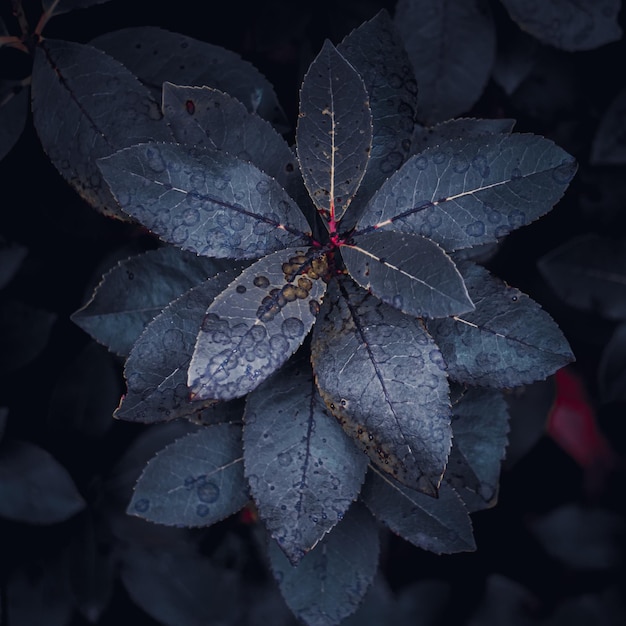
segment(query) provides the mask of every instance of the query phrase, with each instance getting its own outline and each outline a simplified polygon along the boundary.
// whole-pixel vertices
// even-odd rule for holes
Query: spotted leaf
[[[252,259],[281,248],[307,241],[310,229],[302,212],[278,183],[253,165],[222,151],[197,149],[179,144],[146,143],[130,147],[98,162],[100,169],[123,209],[167,242],[201,255],[225,258]]]
[[[448,554],[466,551],[476,550],[471,522],[468,512],[458,494],[450,486],[442,485],[437,498],[432,498],[399,483],[376,468],[371,468],[362,491],[362,499],[375,516],[394,532],[417,547],[440,554]]]
[[[296,563],[322,539],[341,519],[352,502],[357,497],[367,469],[367,458],[344,432],[338,422],[327,410],[316,388],[308,358],[298,356],[248,396],[244,420],[244,467],[261,519],[292,563]]]
[[[251,391],[283,364],[303,342],[315,320],[326,286],[322,277],[327,272],[326,257],[305,248],[287,248],[263,258],[244,270],[230,286],[217,297],[208,309],[199,333],[188,372],[188,383],[194,399],[230,399],[242,396]]]
[[[193,527],[210,525],[240,510],[248,501],[248,492],[243,472],[243,459],[240,426],[232,424],[221,424],[202,428],[177,440],[163,449],[148,463],[136,484],[133,496],[128,508],[128,513],[159,524]]]
[[[371,200],[358,224],[359,228],[388,229],[423,235],[436,242],[446,250],[451,251],[497,240],[513,230],[529,223],[548,212],[564,193],[576,170],[576,164],[573,158],[552,142],[542,137],[528,134],[497,134],[462,140],[452,140],[425,150],[407,161],[404,166],[385,183]]]
[[[549,315],[535,302],[518,290],[491,276],[487,270],[471,263],[460,267],[471,297],[477,307],[474,311],[447,319],[429,321],[428,327],[442,352],[451,379],[468,384],[492,387],[513,387],[543,379],[575,359],[561,331]]]
[[[451,443],[449,389],[442,355],[419,319],[403,314],[360,289],[347,278],[331,281],[312,339],[312,361],[318,387],[327,405],[346,431],[366,453],[376,465],[402,482],[431,495],[435,495],[447,461]]]
[[[300,94],[300,110],[296,134],[297,152],[305,184],[313,201],[332,231],[335,223],[342,218],[359,186],[366,169],[372,144],[372,119],[366,88],[360,76],[330,42],[327,41],[305,75]]]
[[[363,287],[369,290],[384,302],[410,315],[430,317],[441,317],[473,310],[473,305],[461,277],[452,260],[437,244],[421,236],[390,231],[375,231],[355,238],[354,243],[340,247],[349,274]]]

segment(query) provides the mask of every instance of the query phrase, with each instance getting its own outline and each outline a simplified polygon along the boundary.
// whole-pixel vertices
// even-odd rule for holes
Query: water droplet
[[[201,504],[196,507],[196,514],[201,517],[206,517],[209,513],[209,507],[204,504]]]
[[[290,466],[293,460],[291,454],[288,452],[283,452],[278,455],[277,459],[280,466],[285,467]]]
[[[483,222],[479,221],[475,221],[465,227],[466,234],[472,237],[479,237],[484,235],[485,231],[485,226]]]
[[[253,280],[253,284],[257,287],[262,288],[267,288],[270,284],[270,282],[268,278],[264,276],[260,275],[256,276]]]
[[[142,498],[144,499],[141,499],[136,502],[134,507],[137,512],[142,513],[146,512],[150,507],[150,502],[148,499]]]
[[[522,173],[520,169],[521,168],[516,167],[511,170],[511,179],[514,180],[518,179],[522,177]]]
[[[268,181],[265,180],[261,180],[256,183],[256,189],[259,193],[264,195],[270,192],[270,185]]]
[[[200,500],[207,503],[211,503],[216,502],[219,498],[220,494],[220,490],[218,486],[214,483],[210,481],[204,481],[197,487],[197,495]]]
[[[401,309],[403,305],[403,298],[401,294],[397,294],[393,296],[392,303],[395,308]]]
[[[295,317],[291,317],[286,319],[282,322],[281,329],[284,335],[289,338],[297,338],[301,336],[304,332],[304,326],[303,322],[299,319]]]
[[[237,285],[236,290],[237,293],[242,294],[246,293],[247,289],[245,286],[240,284],[241,285]]]

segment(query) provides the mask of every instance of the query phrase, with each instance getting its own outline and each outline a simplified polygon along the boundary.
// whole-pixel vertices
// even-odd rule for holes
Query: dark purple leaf
[[[131,257],[118,263],[115,267],[105,274],[90,300],[72,315],[72,320],[96,340],[121,356],[128,356],[133,345],[149,322],[169,303],[190,289],[226,267],[225,263],[186,252],[171,246],[165,246],[159,249]]]
[[[50,16],[63,14],[78,9],[86,8],[107,2],[110,0],[42,0],[42,7]]]
[[[188,383],[194,400],[217,399],[232,399],[249,393],[283,364],[303,342],[315,320],[326,286],[322,278],[327,270],[325,255],[299,248],[287,248],[263,258],[248,268],[209,306],[199,334],[188,373]]]
[[[18,271],[23,261],[28,253],[28,249],[20,244],[9,242],[0,236],[0,290],[8,285]]]
[[[497,500],[500,471],[507,443],[507,434],[509,429],[507,404],[501,392],[497,390],[474,388],[468,388],[452,408],[452,429],[453,435],[452,448],[444,478],[456,491],[470,512],[481,510],[495,505]]]
[[[151,26],[126,28],[101,35],[92,41],[92,45],[100,48],[121,62],[147,86],[151,89],[156,99],[160,101],[162,83],[168,82],[193,86],[209,86],[227,93],[239,100],[251,113],[256,113],[281,130],[288,127],[285,115],[280,106],[272,85],[253,65],[232,51],[177,33]]]
[[[128,513],[161,524],[192,527],[209,526],[239,511],[248,502],[248,491],[243,472],[243,454],[241,440],[241,426],[230,424],[201,427],[197,432],[189,434],[169,445],[157,454],[148,464],[137,482],[132,499],[128,507]]]
[[[618,23],[618,16],[621,6],[621,0],[595,0],[591,2],[581,2],[577,0],[553,0],[538,2],[529,2],[525,0],[502,0],[512,19],[524,30],[545,43],[567,51],[590,50],[620,39],[623,32]]]
[[[317,324],[314,328],[312,347],[312,363],[320,392],[331,412],[338,418],[344,429],[379,467],[404,483],[430,494],[435,494],[446,464],[451,444],[449,393],[445,367],[439,350],[419,320],[384,304],[346,279],[331,281]]]
[[[563,194],[577,169],[572,157],[552,142],[542,137],[528,134],[497,134],[468,139],[452,140],[414,156],[380,188],[368,205],[358,225],[362,229],[369,227],[407,232],[425,236],[451,251],[497,240],[513,230],[530,223],[550,210]]]
[[[317,391],[308,359],[298,358],[260,386],[248,396],[244,420],[244,462],[246,475],[261,518],[290,561],[295,564],[322,539],[324,535],[333,529],[357,497],[367,469],[367,458],[344,432],[338,422],[327,410]]]
[[[439,554],[446,554],[476,550],[471,523],[467,509],[454,489],[444,484],[440,488],[436,499],[399,483],[389,476],[372,467],[363,486],[361,497],[373,514],[394,532],[417,547]]]
[[[331,43],[327,40],[305,76],[300,93],[300,108],[296,136],[298,158],[305,184],[314,203],[326,221],[332,233],[335,229],[335,223],[341,220],[353,198],[365,173],[372,145],[372,117],[368,101],[368,93],[361,77]]]
[[[221,273],[194,287],[172,302],[148,325],[131,350],[125,366],[125,376],[127,383],[127,392],[115,414],[118,418],[130,421],[149,423],[164,421],[211,412],[206,402],[190,402],[187,384],[187,371],[193,352],[197,336],[209,304],[229,285],[241,269],[232,269]],[[202,421],[202,414],[197,417]]]
[[[310,228],[304,216],[295,203],[278,183],[255,166],[224,152],[196,148],[180,144],[146,143],[127,148],[99,161],[99,166],[111,189],[124,210],[164,240],[184,249],[206,256],[246,259],[255,258],[284,247],[307,241]]]
[[[626,320],[626,241],[613,239],[595,234],[586,234],[577,237],[560,246],[540,259],[538,265],[540,272],[558,296],[571,306],[584,310],[590,310],[610,320]]]
[[[358,216],[354,212],[360,210],[387,177],[400,167],[409,155],[417,101],[417,85],[411,64],[402,42],[388,13],[383,9],[377,15],[354,30],[341,42],[337,49],[359,73],[365,84],[372,116],[372,148],[367,168],[349,212],[342,224],[343,229],[354,224]]]
[[[349,273],[360,285],[388,304],[410,315],[436,318],[463,313],[474,309],[461,276],[450,258],[437,244],[422,236],[383,230],[370,233],[356,237],[353,244],[341,246],[342,255]]]
[[[355,504],[350,509],[343,520],[310,552],[294,567],[290,563],[276,542],[270,541],[269,554],[271,567],[287,604],[296,616],[308,626],[336,626],[345,618],[356,611],[372,582],[378,566],[379,542],[377,525],[365,507]]]
[[[626,324],[622,323],[616,329],[610,339],[603,352],[598,370],[598,379],[601,396],[604,402],[618,402],[626,400]]]
[[[85,507],[85,503],[66,469],[45,450],[29,442],[4,439],[0,448],[0,516],[8,519],[36,524],[53,524],[67,520]]]
[[[617,94],[609,106],[601,120],[593,141],[590,161],[594,165],[626,165],[626,87]]]
[[[495,30],[489,5],[483,0],[450,0],[443,2],[436,0],[399,0],[396,8],[395,21],[415,70],[419,91],[418,118],[428,125],[454,117],[468,110],[480,97],[489,77],[494,62],[496,46]]]
[[[105,214],[125,218],[103,180],[96,163],[97,159],[125,147],[144,141],[168,141],[172,136],[163,121],[159,107],[150,94],[126,68],[114,59],[89,45],[45,39],[37,48],[32,75],[32,99],[33,121],[44,149],[55,166],[68,182],[93,206]]]
[[[474,311],[449,319],[433,320],[428,323],[428,328],[442,352],[451,379],[468,384],[492,387],[513,387],[544,379],[560,368],[573,361],[574,357],[564,336],[552,318],[525,294],[494,277],[485,269],[473,264],[467,264],[460,267],[469,292],[476,307]]]
[[[18,141],[24,129],[28,114],[30,95],[30,89],[23,84],[23,81],[16,81],[0,80],[0,161],[4,158]]]

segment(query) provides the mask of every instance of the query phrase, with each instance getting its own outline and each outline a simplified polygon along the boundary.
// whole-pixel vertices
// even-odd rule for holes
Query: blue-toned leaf
[[[184,249],[206,256],[246,259],[256,258],[278,249],[307,241],[310,228],[304,216],[295,203],[278,183],[255,166],[224,152],[176,144],[147,143],[130,147],[98,162],[99,166],[112,191],[124,210],[164,240]]]
[[[502,89],[507,96],[511,96],[524,82],[528,78],[539,59],[538,51],[542,45],[535,39],[512,24],[499,25],[497,54],[492,74],[492,78]]]
[[[593,140],[590,162],[594,165],[624,165],[626,161],[626,125],[624,121],[626,117],[626,88],[623,88],[615,97],[608,107],[601,120]]]
[[[86,8],[107,2],[110,0],[42,0],[42,7],[50,16],[63,14],[78,9]]]
[[[202,414],[210,412],[206,402],[191,402],[187,381],[187,371],[194,349],[196,338],[209,305],[230,283],[240,272],[240,268],[225,271],[194,287],[172,302],[150,322],[134,345],[126,362],[124,372],[127,383],[127,392],[115,413],[116,417],[124,420],[149,423],[170,420],[195,415],[196,419],[203,420]]]
[[[442,352],[450,379],[469,384],[493,387],[513,387],[544,379],[575,359],[564,336],[554,321],[539,305],[517,289],[510,287],[479,266],[466,264],[460,267],[469,292],[477,308],[473,311],[450,319],[429,321],[428,328]]]
[[[300,110],[296,132],[297,154],[305,184],[313,201],[332,232],[352,201],[366,170],[372,145],[372,117],[368,101],[368,94],[362,79],[356,71],[328,40],[305,74],[300,94]]]
[[[372,467],[363,486],[361,497],[373,514],[394,532],[417,547],[440,554],[449,554],[459,552],[476,550],[471,523],[467,509],[454,489],[446,485],[441,486],[437,498],[433,498],[399,483],[389,476]]]
[[[327,410],[316,388],[308,359],[298,357],[248,395],[244,420],[244,467],[261,519],[292,563],[296,563],[322,539],[342,518],[350,505],[357,497],[367,469],[367,458],[344,432],[338,422]]]
[[[49,452],[29,442],[5,439],[0,448],[0,516],[7,519],[35,524],[53,524],[67,520],[85,507],[85,502],[78,491],[69,473]]]
[[[470,512],[494,506],[497,499],[500,471],[507,443],[507,434],[509,429],[507,404],[500,390],[468,388],[452,408],[452,420],[453,444],[444,478],[457,492]]]
[[[495,30],[489,4],[483,0],[399,0],[396,7],[395,22],[413,65],[419,88],[418,119],[428,125],[454,117],[468,110],[479,98],[487,82],[494,62],[496,46]]]
[[[98,158],[111,154],[117,150],[144,141],[168,141],[172,136],[162,119],[158,104],[152,98],[148,90],[119,62],[93,47],[78,43],[45,39],[37,48],[32,75],[32,99],[33,121],[44,149],[59,172],[90,204],[103,213],[126,219],[106,185],[96,164]]]
[[[341,246],[341,252],[349,273],[360,285],[388,304],[410,315],[429,317],[442,317],[469,311],[474,308],[461,276],[449,256],[435,243],[421,236],[390,231],[376,231],[356,237],[353,244]]]
[[[414,156],[380,188],[368,205],[358,226],[390,229],[422,235],[438,242],[447,252],[493,241],[547,213],[563,194],[576,171],[575,160],[551,141],[531,134],[498,134],[463,140],[452,140]]]
[[[582,3],[577,0],[545,0],[541,2],[529,2],[525,0],[502,0],[512,19],[524,30],[543,42],[567,51],[590,50],[620,39],[622,34],[618,21],[618,16],[621,6],[621,0],[596,0]]]
[[[377,524],[367,510],[360,505],[354,504],[340,523],[309,553],[295,567],[291,565],[276,542],[270,541],[269,556],[272,569],[287,604],[298,618],[308,626],[335,626],[357,609],[372,582],[378,566],[379,541]]]
[[[326,404],[348,433],[377,466],[409,485],[432,495],[436,492],[447,461],[451,443],[449,391],[443,360],[437,347],[418,319],[405,315],[363,291],[348,279],[332,280],[313,333],[312,359],[317,385]]]
[[[24,129],[27,120],[30,96],[30,89],[22,83],[24,81],[10,81],[2,80],[0,83],[0,161],[4,158],[18,141]]]
[[[241,427],[233,424],[220,424],[201,428],[198,432],[189,434],[169,445],[157,454],[148,464],[137,482],[132,499],[128,507],[128,513],[161,524],[192,527],[209,526],[240,510],[248,500],[248,491],[243,472],[243,453],[241,439]]]
[[[409,155],[417,105],[417,86],[413,69],[402,42],[388,13],[383,9],[373,18],[352,31],[336,48],[355,68],[363,80],[368,94],[372,118],[372,147],[366,171],[349,212],[342,222],[342,229],[353,225],[358,217],[357,212],[387,178],[400,167]]]
[[[169,246],[165,246],[159,249],[134,256],[120,262],[104,276],[88,302],[72,315],[72,320],[97,341],[119,355],[128,356],[133,345],[149,322],[171,301],[226,267],[225,263],[206,258]]]
[[[251,64],[232,51],[177,33],[153,26],[142,26],[123,29],[98,36],[91,43],[117,59],[153,91],[155,98],[160,101],[162,83],[167,82],[195,86],[209,86],[230,94],[243,104],[251,112],[259,115],[281,130],[289,127],[271,83]]]
[[[297,248],[287,248],[263,258],[246,269],[209,307],[198,336],[188,373],[188,383],[194,399],[232,399],[249,393],[283,364],[301,345],[313,324],[326,288],[323,278],[327,271],[326,257],[315,252]]]

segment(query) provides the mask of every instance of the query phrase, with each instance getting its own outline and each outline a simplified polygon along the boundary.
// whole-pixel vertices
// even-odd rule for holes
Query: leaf
[[[241,596],[241,582],[235,572],[214,566],[207,558],[198,554],[176,553],[163,548],[150,550],[132,545],[124,555],[121,571],[122,582],[132,600],[157,622],[166,626],[201,626],[238,623],[244,602]]]
[[[578,236],[563,244],[540,259],[538,263],[538,268],[544,278],[560,298],[569,305],[579,309],[592,311],[605,318],[613,320],[626,320],[626,242],[591,233]]]
[[[130,421],[150,423],[175,419],[205,412],[207,402],[190,403],[187,383],[187,371],[194,348],[196,339],[208,306],[228,285],[241,270],[231,269],[217,275],[194,287],[172,302],[149,324],[134,345],[126,362],[124,374],[127,382],[127,392],[115,414],[118,418]]]
[[[151,26],[125,28],[98,36],[91,43],[120,61],[147,86],[151,89],[156,99],[160,101],[162,84],[167,81],[177,84],[212,87],[229,94],[245,105],[251,113],[256,113],[280,129],[289,127],[271,83],[251,64],[232,51],[177,33]]]
[[[315,320],[326,286],[322,278],[327,271],[326,256],[315,252],[296,248],[287,248],[263,258],[246,269],[209,307],[198,336],[188,373],[188,384],[192,393],[192,400],[229,399],[243,396],[251,391],[281,366],[303,342]]]
[[[342,518],[350,505],[357,497],[367,469],[367,457],[358,450],[335,419],[326,409],[316,388],[308,358],[297,358],[248,395],[244,420],[244,469],[260,516],[273,537],[293,564],[297,564]]]
[[[624,165],[626,161],[626,126],[624,122],[626,115],[626,88],[623,88],[612,101],[603,116],[593,139],[590,161],[592,165]]]
[[[441,317],[466,312],[474,308],[460,275],[450,257],[435,243],[421,236],[387,231],[376,231],[356,237],[354,244],[347,244],[341,247],[342,255],[349,273],[360,285],[388,304],[410,315],[432,317]]]
[[[363,486],[361,498],[376,517],[394,532],[417,547],[439,554],[449,554],[476,549],[469,514],[458,494],[449,486],[441,485],[437,498],[433,498],[399,483],[389,476],[372,467]]]
[[[40,355],[48,343],[51,331],[57,317],[55,313],[41,310],[24,303],[13,300],[6,300],[0,303],[0,374],[15,371],[27,365]]]
[[[392,623],[395,626],[413,626],[413,622],[405,621],[400,621],[400,617],[395,605],[395,598],[385,582],[383,576],[378,573],[358,609],[342,622],[342,626],[379,626]]]
[[[372,145],[372,117],[368,101],[368,93],[360,76],[330,42],[326,40],[320,52],[305,75],[300,92],[300,109],[296,133],[297,154],[305,184],[314,203],[328,224],[332,235],[335,231],[335,224],[341,220],[358,188],[366,169]]]
[[[3,439],[6,429],[8,418],[8,412],[9,414],[8,407],[0,406],[0,442]]]
[[[104,276],[88,302],[71,316],[72,321],[98,341],[117,354],[127,357],[133,345],[149,322],[169,303],[179,296],[218,272],[226,266],[223,262],[197,256],[170,246],[165,246],[156,250],[133,256],[119,263]]]
[[[500,471],[507,444],[508,422],[508,413],[506,401],[500,391],[491,389],[469,388],[452,407],[452,419],[453,444],[444,478],[455,490],[464,502],[470,513],[494,506],[497,500]]]
[[[528,224],[549,211],[564,193],[576,170],[576,164],[572,157],[549,140],[530,134],[497,134],[462,140],[452,140],[414,156],[380,188],[368,205],[358,225],[361,230],[366,227],[383,228],[426,236],[449,251],[495,241],[515,229]]]
[[[372,116],[372,148],[366,170],[349,213],[342,222],[343,229],[354,224],[358,216],[356,212],[361,209],[386,178],[400,167],[409,155],[417,105],[417,86],[412,66],[399,35],[387,11],[383,9],[372,18],[347,35],[336,49],[357,71],[365,84]]]
[[[37,47],[32,76],[32,99],[33,121],[44,149],[59,172],[79,193],[90,204],[105,214],[126,219],[103,181],[96,160],[125,147],[144,141],[168,141],[171,136],[157,105],[148,92],[123,65],[95,48],[82,44],[46,39]]]
[[[442,352],[451,379],[468,384],[492,387],[513,387],[545,378],[575,359],[562,333],[551,317],[526,295],[490,275],[485,269],[473,264],[466,264],[460,267],[469,292],[476,307],[474,311],[455,318],[429,321],[428,328]]]
[[[518,28],[510,21],[507,25],[499,25],[497,54],[492,74],[492,78],[502,89],[507,96],[512,96],[528,77],[538,61],[539,56],[538,52],[540,45],[538,41]]]
[[[209,526],[240,510],[248,500],[247,486],[243,474],[243,459],[241,441],[241,427],[233,424],[221,424],[202,428],[197,432],[189,434],[169,445],[157,454],[148,464],[137,482],[132,499],[128,507],[128,513],[161,524],[192,527]]]
[[[30,96],[30,89],[20,81],[0,80],[0,161],[6,156],[17,142],[21,136],[27,121]]]
[[[510,134],[515,124],[515,120],[505,118],[499,119],[457,118],[440,123],[430,127],[424,127],[416,126],[412,141],[411,155],[418,154],[425,150],[439,145],[453,139],[472,139],[497,134]]]
[[[496,46],[495,30],[489,5],[482,0],[450,0],[444,3],[437,0],[399,0],[396,7],[395,22],[414,68],[420,92],[417,118],[429,125],[454,117],[470,109],[483,92],[494,62]]]
[[[350,509],[343,520],[310,552],[293,568],[276,542],[270,541],[269,556],[272,570],[287,604],[297,617],[309,626],[335,626],[357,609],[372,582],[378,565],[379,542],[377,525],[365,508],[355,504]]]
[[[501,0],[512,19],[524,30],[543,42],[561,49],[569,51],[591,50],[621,38],[622,31],[618,23],[618,16],[621,6],[620,0],[599,0],[581,3],[576,0],[551,0],[547,2],[528,3],[524,0]]]
[[[105,3],[111,0],[42,0],[42,8],[51,16],[58,15],[78,9],[86,8]]]
[[[11,520],[36,524],[53,524],[67,520],[85,507],[85,502],[77,490],[67,470],[53,458],[49,452],[29,442],[4,439],[0,448],[0,516]]]
[[[281,248],[308,240],[310,228],[298,207],[278,183],[253,165],[221,151],[197,149],[186,145],[147,143],[127,148],[99,162],[99,166],[112,191],[125,211],[167,242],[200,255],[244,259],[255,258]]]
[[[600,390],[600,394],[604,402],[623,402],[626,398],[626,323],[621,323],[615,330],[603,351],[598,369],[598,381]]]
[[[287,143],[266,120],[248,111],[245,106],[231,96],[213,88],[179,86],[166,82],[163,86],[163,109],[165,118],[178,142],[225,151],[238,158],[251,163],[273,178],[295,199],[304,191],[296,157]]]
[[[13,242],[9,242],[0,235],[0,289],[5,288],[11,281],[15,277],[28,253],[28,249],[20,244]]]
[[[349,279],[335,279],[330,284],[312,339],[312,362],[319,390],[327,405],[351,437],[382,470],[394,475],[400,481],[431,495],[435,495],[445,467],[451,444],[449,393],[444,363],[439,351],[419,320],[403,314],[359,289]]]

